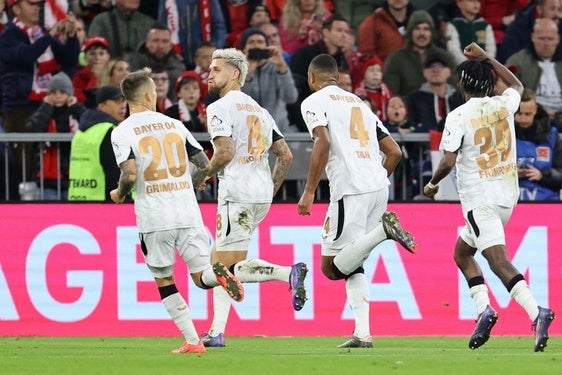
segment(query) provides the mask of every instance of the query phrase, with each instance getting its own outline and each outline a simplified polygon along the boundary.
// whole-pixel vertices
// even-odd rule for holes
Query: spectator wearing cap
[[[192,69],[195,65],[194,58],[197,47],[204,42],[211,42],[218,48],[224,48],[226,40],[227,29],[219,1],[215,0],[202,1],[198,0],[159,0],[158,15],[158,22],[168,26],[171,32],[174,51],[183,58],[183,62],[187,69]]]
[[[69,77],[62,71],[53,76],[48,86],[48,94],[44,97],[43,102],[39,107],[27,120],[26,127],[29,132],[42,133],[75,133],[78,128],[78,122],[86,109],[74,96],[72,83]],[[67,200],[68,194],[70,151],[70,145],[67,141],[57,144],[51,143],[41,144],[37,149],[33,163],[33,177],[43,189],[42,200]]]
[[[96,106],[95,97],[95,92],[98,86],[98,78],[104,66],[110,58],[108,50],[108,42],[103,36],[92,36],[86,40],[83,49],[87,63],[87,66],[75,73],[72,79],[75,94],[79,102],[85,104],[87,108],[92,108]]]
[[[464,103],[463,96],[452,84],[447,83],[451,76],[451,66],[447,56],[442,53],[436,52],[426,58],[423,64],[423,74],[425,81],[420,88],[406,96],[406,102],[409,110],[410,118],[417,124],[422,124],[426,131],[433,130],[442,131],[443,122],[448,113],[460,105]]]
[[[495,57],[496,53],[496,42],[492,27],[480,14],[480,1],[468,0],[456,0],[457,8],[452,19],[447,23],[446,40],[446,48],[453,56],[457,65],[468,59],[464,55],[464,48],[473,42],[477,43],[480,47],[486,51],[487,56]]]
[[[71,153],[69,187],[69,201],[111,201],[109,193],[115,186],[120,177],[120,171],[115,159],[111,143],[111,131],[125,118],[126,110],[126,102],[120,90],[113,86],[104,86],[97,89],[96,96],[97,107],[85,111],[80,119],[79,129],[73,138],[71,144]]]
[[[90,25],[88,32],[89,36],[99,35],[105,38],[108,42],[108,50],[111,56],[115,58],[120,57],[126,57],[131,53],[135,52],[144,42],[149,31],[156,23],[155,19],[138,11],[140,4],[140,0],[115,0],[113,9],[101,13],[95,16]]]
[[[383,62],[377,56],[373,56],[364,62],[360,70],[360,75],[362,79],[353,92],[359,96],[366,96],[371,99],[376,108],[374,112],[382,121],[386,121],[386,110],[388,101],[392,95],[392,92],[382,80]]]
[[[270,112],[282,133],[297,131],[296,127],[290,127],[286,104],[294,104],[299,96],[291,73],[283,57],[281,47],[268,45],[267,38],[264,32],[256,28],[250,28],[241,35],[240,48],[248,60],[248,72],[245,83],[241,90],[250,96]]]
[[[128,59],[131,71],[135,71],[147,66],[157,70],[165,70],[167,71],[170,82],[175,82],[176,78],[185,70],[185,66],[177,57],[172,45],[170,29],[166,25],[157,24],[149,31],[145,41],[137,51],[129,55]],[[173,85],[169,85],[168,97],[175,100],[176,94]]]
[[[68,73],[77,63],[79,51],[79,44],[75,30],[75,16],[69,15],[65,20],[57,21],[49,31],[40,25],[41,1],[33,0],[8,0],[9,11],[13,17],[6,25],[0,36],[0,91],[2,95],[0,111],[3,117],[3,125],[6,132],[25,132],[25,124],[27,119],[40,105],[47,92],[49,83],[53,75],[62,70]],[[26,180],[30,179],[31,163],[33,155],[33,148],[28,144],[20,145],[14,153],[19,171],[25,170],[26,175],[21,177]],[[24,164],[22,155],[26,155]]]
[[[268,10],[265,5],[261,4],[257,4],[248,10],[248,14],[247,18],[249,27],[259,27],[259,25],[271,22],[271,18]]]
[[[383,80],[394,94],[402,96],[418,90],[425,81],[422,64],[427,57],[436,53],[443,53],[448,62],[446,66],[455,67],[453,58],[448,52],[434,44],[435,30],[433,19],[429,13],[425,11],[414,11],[409,19],[406,37],[407,42],[405,47],[396,51],[389,55],[384,65],[383,74]]]
[[[249,23],[255,8],[263,5],[264,1],[262,0],[245,0],[243,1],[220,1],[221,10],[224,17],[227,31],[226,42],[226,47],[235,47],[239,45],[240,37],[245,30],[250,27]]]
[[[180,120],[190,132],[207,132],[206,119],[206,109],[202,99],[206,96],[206,89],[197,73],[193,71],[185,71],[177,79],[174,86],[178,99],[177,103],[166,109],[164,113],[168,116]]]

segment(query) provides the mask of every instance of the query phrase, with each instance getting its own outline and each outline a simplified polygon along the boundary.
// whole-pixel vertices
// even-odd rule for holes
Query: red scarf
[[[165,8],[167,16],[167,24],[170,29],[173,48],[176,54],[182,54],[182,49],[179,36],[180,28],[179,14],[176,0],[165,0]],[[210,4],[209,0],[199,0],[200,20],[201,27],[202,41],[211,41],[211,19],[212,17]],[[191,33],[187,30],[188,35]]]
[[[39,180],[41,177],[41,172],[43,172],[43,178],[47,180],[53,180],[62,179],[68,176],[69,170],[60,171],[59,162],[59,149],[56,144],[51,144],[50,142],[46,142],[42,151],[43,155],[42,167],[36,176]],[[71,115],[69,115],[69,129],[71,133],[75,133],[78,128],[78,121]],[[53,117],[51,117],[48,124],[47,133],[57,133],[57,128]]]
[[[178,104],[179,120],[185,123],[186,122],[190,121],[192,117],[191,116],[189,109],[188,110],[186,103],[182,100],[184,99],[179,99]],[[206,109],[204,105],[204,104],[199,101],[197,104],[197,110],[199,114],[199,116],[203,117],[206,116]],[[203,124],[205,127],[204,131],[207,131],[206,126],[206,124]]]
[[[34,66],[34,73],[31,91],[28,98],[32,101],[37,102],[41,102],[47,93],[47,88],[52,76],[52,74],[60,70],[60,66],[55,59],[54,55],[50,46],[49,46],[37,60]],[[38,25],[28,27],[22,23],[19,19],[15,18],[13,19],[14,24],[27,35],[31,44],[45,35],[43,29]]]

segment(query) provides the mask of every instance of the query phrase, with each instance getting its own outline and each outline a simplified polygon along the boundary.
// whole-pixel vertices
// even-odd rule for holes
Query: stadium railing
[[[58,146],[62,143],[71,142],[73,134],[59,133],[0,133],[0,170],[2,174],[0,186],[0,201],[11,201],[20,200],[18,196],[14,196],[13,184],[18,183],[19,192],[22,200],[43,200],[44,182],[42,178],[37,181],[18,180],[18,172],[15,165],[13,152],[21,152],[22,165],[21,176],[30,175],[25,169],[25,154],[22,147],[16,146],[26,143],[34,143],[37,147],[41,148],[48,144],[54,144]],[[308,133],[287,133],[285,138],[294,155],[293,163],[281,191],[276,198],[276,201],[297,201],[304,187],[304,183],[307,177],[310,154],[312,150],[312,141]],[[401,143],[417,142],[421,145],[418,149],[416,168],[414,175],[418,182],[415,186],[417,190],[412,193],[413,199],[423,196],[422,192],[424,179],[429,178],[431,171],[423,170],[424,161],[428,160],[429,134],[402,134],[392,133],[393,138]],[[317,191],[317,199],[328,201],[328,186],[324,175],[323,180]],[[406,190],[410,182],[406,181],[406,163],[401,163],[402,173],[401,189],[400,197],[407,197]],[[201,142],[209,141],[208,133],[193,133],[194,137]],[[390,178],[392,185],[390,192],[390,200],[397,200],[394,195],[395,173]],[[212,189],[212,199],[216,199],[216,181]],[[61,184],[59,179],[57,186],[58,196],[61,197]],[[38,153],[40,160],[42,166],[42,153]],[[57,152],[58,158],[60,165],[60,156]],[[29,186],[33,188],[28,191]]]

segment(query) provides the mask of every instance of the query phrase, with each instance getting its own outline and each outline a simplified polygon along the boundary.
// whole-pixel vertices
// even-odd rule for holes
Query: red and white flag
[[[69,8],[68,0],[46,0],[44,7],[44,24],[47,29],[50,29],[57,21],[65,19],[67,15]]]

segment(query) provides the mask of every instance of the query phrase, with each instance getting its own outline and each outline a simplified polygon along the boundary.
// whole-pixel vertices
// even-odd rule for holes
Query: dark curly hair
[[[459,87],[466,93],[473,96],[480,97],[492,95],[495,81],[495,75],[492,66],[488,61],[470,60],[466,60],[457,67],[456,72],[458,79]]]

